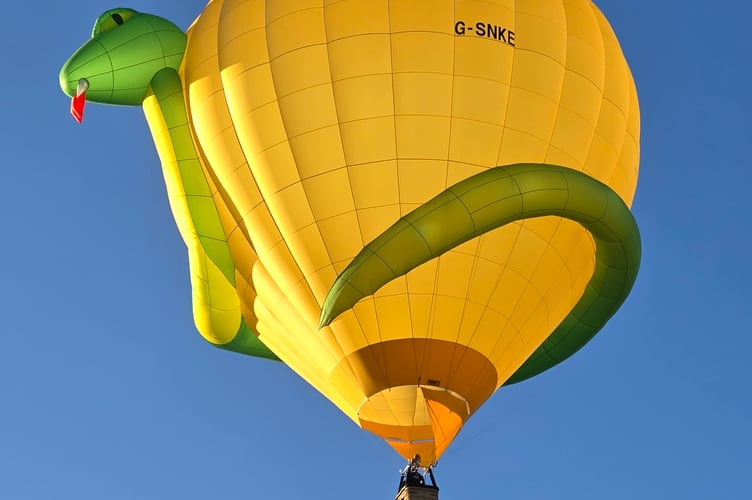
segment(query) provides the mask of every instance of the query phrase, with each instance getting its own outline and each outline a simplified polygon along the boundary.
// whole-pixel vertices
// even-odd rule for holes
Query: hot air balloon
[[[128,9],[108,10],[97,19],[91,39],[66,62],[59,76],[62,89],[74,98],[73,111],[82,118],[84,101],[143,106],[163,168],[171,207],[189,254],[195,322],[200,333],[213,345],[251,355],[281,360],[337,406],[360,427],[382,438],[407,460],[420,454],[423,464],[435,464],[473,413],[502,386],[530,378],[566,359],[588,342],[620,307],[634,283],[640,259],[639,231],[629,208],[635,192],[639,154],[639,108],[634,82],[617,40],[602,12],[589,0],[351,0],[302,1],[211,0],[186,33],[162,18]]]

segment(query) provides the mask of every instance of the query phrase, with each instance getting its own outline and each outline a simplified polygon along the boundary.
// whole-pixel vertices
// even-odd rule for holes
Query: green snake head
[[[59,79],[62,90],[71,97],[82,93],[82,86],[86,93],[86,101],[124,105],[142,105],[152,78],[157,72],[165,68],[179,69],[186,47],[186,35],[180,28],[165,19],[126,8],[116,8],[104,12],[95,22],[91,38],[72,55],[61,69]]]

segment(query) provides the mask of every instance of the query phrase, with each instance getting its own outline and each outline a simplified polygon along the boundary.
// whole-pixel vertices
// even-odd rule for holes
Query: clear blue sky
[[[392,500],[402,461],[391,449],[350,421],[283,365],[216,350],[201,340],[192,323],[186,254],[168,207],[159,165],[141,109],[89,105],[83,127],[73,121],[56,79],[60,65],[88,36],[95,17],[115,4],[103,0],[5,2],[0,37],[3,58],[2,101],[3,195],[0,199],[2,246],[0,378],[0,499],[199,499],[306,498]],[[643,234],[643,263],[637,283],[627,302],[597,338],[568,362],[530,381],[499,391],[471,420],[435,470],[443,499],[749,499],[752,437],[752,332],[749,316],[752,309],[750,117],[752,113],[748,2],[713,1],[599,0],[620,39],[637,82],[642,112],[642,162],[634,210]],[[201,0],[134,1],[123,5],[165,16],[185,28],[204,6]]]

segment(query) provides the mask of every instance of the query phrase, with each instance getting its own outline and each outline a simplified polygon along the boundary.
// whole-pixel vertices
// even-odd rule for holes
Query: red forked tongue
[[[88,81],[85,79],[80,79],[77,86],[76,92],[72,99],[70,110],[71,113],[78,123],[82,123],[85,104],[85,95],[89,85]]]

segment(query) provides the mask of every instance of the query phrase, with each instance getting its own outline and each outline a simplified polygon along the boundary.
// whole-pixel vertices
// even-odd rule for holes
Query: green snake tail
[[[630,210],[617,194],[607,186],[583,173],[565,167],[543,164],[516,164],[491,169],[459,182],[400,219],[372,242],[366,245],[334,282],[323,305],[320,326],[327,326],[339,315],[352,307],[362,298],[373,294],[382,286],[422,264],[471,239],[516,220],[545,216],[557,216],[578,222],[591,233],[596,245],[596,260],[594,272],[580,299],[569,314],[545,341],[505,384],[512,384],[534,376],[566,359],[587,343],[619,308],[629,293],[635,281],[641,256],[639,230]]]

